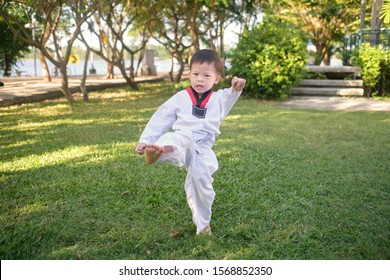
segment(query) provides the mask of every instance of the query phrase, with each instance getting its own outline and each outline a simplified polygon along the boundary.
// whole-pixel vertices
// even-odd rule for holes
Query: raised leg
[[[161,156],[162,154],[166,153],[173,152],[173,147],[171,146],[161,146],[154,144],[148,144],[145,150],[145,160],[148,165],[155,163]]]
[[[163,147],[153,144],[148,144],[145,150],[145,162],[150,165],[151,164],[155,163],[160,157],[163,153],[164,151]]]

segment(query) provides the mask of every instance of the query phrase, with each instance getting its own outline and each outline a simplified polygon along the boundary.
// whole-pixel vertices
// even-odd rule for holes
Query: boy
[[[148,165],[157,162],[165,162],[187,169],[187,176],[185,182],[185,188],[188,204],[192,212],[193,221],[197,228],[196,233],[211,234],[210,222],[211,218],[211,209],[215,195],[212,185],[213,180],[212,175],[218,168],[218,163],[212,148],[216,138],[220,133],[219,129],[220,124],[227,115],[239,97],[246,83],[244,79],[234,77],[231,82],[231,88],[213,92],[212,87],[220,81],[224,67],[223,63],[215,51],[204,49],[195,53],[190,62],[190,77],[191,87],[177,93],[162,105],[154,114],[143,131],[135,151],[140,155],[145,154],[145,160]]]

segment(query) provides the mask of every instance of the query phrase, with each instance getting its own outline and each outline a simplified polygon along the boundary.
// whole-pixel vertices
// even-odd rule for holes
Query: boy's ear
[[[222,79],[221,76],[222,75],[218,75],[214,83],[214,84],[218,84],[221,80]]]

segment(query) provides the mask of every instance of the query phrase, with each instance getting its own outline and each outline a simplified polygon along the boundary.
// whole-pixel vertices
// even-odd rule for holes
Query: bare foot
[[[145,150],[145,160],[148,165],[152,164],[157,161],[164,151],[163,147],[153,144],[148,144]]]
[[[211,235],[212,234],[210,224],[209,224],[202,230],[201,234],[207,235]]]

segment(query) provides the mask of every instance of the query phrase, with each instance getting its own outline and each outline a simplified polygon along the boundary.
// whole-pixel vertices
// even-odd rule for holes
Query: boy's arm
[[[140,138],[135,151],[139,154],[143,154],[147,144],[152,144],[156,142],[160,136],[169,131],[172,127],[172,126],[176,119],[176,110],[178,103],[175,96],[173,96],[167,101],[157,109],[157,110],[153,115],[147,124]]]
[[[152,144],[156,142],[160,136],[164,134],[170,130],[175,120],[176,120],[175,115],[173,108],[170,108],[167,104],[163,104],[153,115],[147,124],[139,140],[140,143]]]
[[[246,81],[247,80],[235,77],[234,77],[231,82],[231,88],[222,90],[223,91],[221,95],[220,94],[221,100],[220,98],[221,106],[221,119],[223,120],[228,114],[238,99],[245,85]]]

